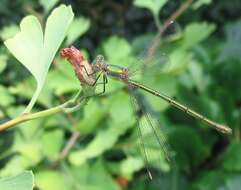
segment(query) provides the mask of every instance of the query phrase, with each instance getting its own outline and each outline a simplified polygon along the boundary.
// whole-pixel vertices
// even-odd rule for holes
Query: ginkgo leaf
[[[12,54],[29,70],[36,80],[37,84],[36,90],[30,102],[24,112],[27,113],[31,110],[37,99],[40,93],[45,81],[45,79],[51,63],[58,49],[61,44],[70,25],[73,19],[74,15],[70,6],[62,5],[55,9],[54,9],[48,18],[47,21],[44,34],[43,33],[42,28],[37,18],[31,15],[26,17],[21,21],[20,26],[20,32],[16,34],[13,38],[6,40],[4,43]]]
[[[32,172],[30,171],[26,171],[16,176],[12,177],[4,178],[0,179],[0,189],[3,190],[32,190],[34,185],[34,177]]]

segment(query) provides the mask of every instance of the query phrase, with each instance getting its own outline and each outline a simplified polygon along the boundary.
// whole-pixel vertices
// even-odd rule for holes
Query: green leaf
[[[232,176],[227,180],[226,181],[225,188],[222,189],[224,190],[233,190],[240,189],[241,185],[241,176],[240,174],[236,174],[238,175]]]
[[[53,130],[55,131],[45,132],[43,135],[41,139],[42,141],[42,145],[43,153],[49,160],[53,161],[57,159],[59,155],[62,145],[63,147],[64,139],[64,134],[62,130]]]
[[[178,161],[178,165],[184,169],[188,172],[190,172],[194,166],[194,168],[196,168],[206,159],[209,153],[208,147],[206,147],[199,135],[194,129],[185,127],[179,127],[174,130],[172,130],[169,136],[169,142],[176,153],[176,160]]]
[[[1,94],[0,102],[0,106],[4,106],[4,107],[8,106],[14,102],[15,100],[13,96],[9,93],[8,88],[7,90],[4,86],[0,85],[0,96]]]
[[[31,99],[32,96],[35,90],[35,80],[32,78],[27,78],[27,79],[20,82],[15,85],[17,86],[13,86],[9,88],[10,93],[23,97],[27,99]],[[51,91],[48,87],[48,85],[46,85],[46,86],[40,93],[38,98],[36,102],[47,107],[51,107],[51,101],[52,96]],[[24,110],[23,108],[22,112]],[[21,114],[20,112],[19,114]],[[27,89],[29,90],[26,90]]]
[[[199,43],[205,39],[210,36],[210,35],[215,29],[216,28],[214,24],[211,24],[204,22],[200,23],[194,23],[190,24],[185,28],[184,33],[183,39],[182,42],[182,47],[185,49],[191,48],[192,47]]]
[[[71,163],[75,165],[79,165],[83,164],[86,160],[93,158],[100,155],[105,151],[111,148],[117,141],[120,136],[125,133],[125,132],[128,128],[134,124],[135,120],[133,116],[132,115],[132,111],[131,106],[128,100],[128,96],[124,96],[124,94],[122,93],[117,93],[113,98],[110,102],[111,106],[110,109],[110,116],[108,119],[108,128],[102,129],[98,132],[93,140],[88,144],[86,148],[71,153],[69,158]],[[122,107],[125,107],[125,111],[123,113]],[[93,117],[93,114],[90,114],[91,117]]]
[[[120,166],[121,176],[125,177],[129,179],[133,177],[134,173],[138,171],[143,168],[144,164],[143,160],[141,158],[137,157],[129,157],[125,159],[121,162]]]
[[[100,160],[98,160],[91,168],[90,170],[88,180],[89,178],[89,184],[90,184],[96,187],[99,187],[99,189],[112,190],[120,190],[120,187],[114,181],[111,176],[108,172],[104,167],[104,163]]]
[[[32,167],[37,164],[41,161],[42,157],[41,141],[38,140],[39,136],[35,136],[28,140],[22,133],[16,132],[15,133],[14,144],[9,151],[9,152],[13,154],[14,152],[14,156],[11,157],[11,159],[0,171],[1,176],[6,175],[14,175],[30,167]]]
[[[38,163],[42,158],[41,150],[41,146],[40,142],[35,139],[36,140],[26,142],[22,140],[22,142],[20,141],[15,141],[19,143],[20,144],[17,144],[15,143],[14,151],[15,150],[19,153],[29,161],[29,165],[34,165]]]
[[[207,5],[211,3],[213,1],[211,0],[199,0],[197,1],[192,4],[192,8],[195,9],[197,9],[204,5]]]
[[[113,36],[108,39],[102,44],[103,50],[107,60],[112,64],[118,64],[116,65],[126,64],[125,61],[126,61],[126,57],[130,56],[131,52],[131,48],[130,44],[126,41],[126,39],[116,36]],[[121,65],[124,66],[126,65]],[[122,61],[124,62],[121,62]]]
[[[69,30],[67,34],[66,46],[67,45],[69,45],[73,43],[77,38],[81,36],[89,29],[90,25],[90,20],[84,17],[78,17],[77,19],[76,17],[70,26]]]
[[[203,92],[208,83],[208,81],[209,79],[204,75],[203,68],[199,63],[194,60],[193,60],[191,64],[190,63],[188,69],[190,76],[191,80],[195,85],[197,88],[199,92]]]
[[[39,172],[35,174],[35,179],[37,187],[44,190],[70,190],[71,188],[67,185],[67,181],[65,177],[62,172],[56,171],[47,170],[45,171],[39,171]]]
[[[191,189],[204,190],[208,190],[221,189],[220,187],[224,184],[225,178],[227,174],[224,173],[224,172],[217,170],[213,170],[215,171],[206,171],[199,176],[196,181],[195,180],[193,184]]]
[[[241,157],[241,143],[233,143],[235,144],[231,144],[226,151],[223,158],[223,162],[222,167],[226,170],[228,171],[239,172],[241,171],[241,161],[240,163]]]
[[[114,126],[110,127],[107,129],[100,130],[95,137],[88,145],[87,147],[78,151],[72,152],[70,155],[69,159],[72,164],[76,165],[80,165],[87,161],[89,159],[96,157],[100,155],[104,152],[112,147],[117,141],[119,136],[124,133],[125,129],[122,128],[118,125],[112,125]]]
[[[3,27],[3,28],[0,32],[0,36],[2,40],[6,40],[13,37],[19,30],[18,26],[16,25],[11,25],[7,26]]]
[[[158,15],[161,9],[167,2],[167,0],[135,0],[134,3],[134,5],[138,7],[145,8],[149,9],[151,11],[153,15]]]
[[[218,60],[220,61],[227,60],[225,59],[229,60],[229,58],[234,58],[241,59],[241,53],[240,55],[241,49],[240,45],[241,43],[241,20],[240,20],[234,23],[230,24],[229,24],[225,27],[226,41],[219,54],[219,56]]]
[[[65,36],[65,34],[73,18],[73,14],[72,10],[70,6],[62,5],[55,9],[54,9],[50,16],[48,17],[45,29],[44,35],[40,24],[36,17],[32,16],[28,16],[23,19],[20,24],[21,31],[14,37],[4,42],[7,47],[12,54],[26,67],[35,78],[37,83],[37,87],[35,92],[32,98],[25,111],[26,113],[30,111],[35,103],[39,95],[44,84],[45,80],[47,74],[51,63],[57,51]],[[29,53],[31,50],[31,54]]]
[[[73,68],[66,60],[60,60],[56,59],[56,61],[58,64],[58,68],[56,69],[51,70],[48,74],[47,79],[48,83],[46,84],[49,89],[53,90],[54,94],[55,94],[59,96],[64,94],[78,91],[80,88],[80,84],[74,73]]]
[[[34,183],[33,180],[34,177],[32,172],[30,171],[26,171],[16,176],[12,177],[4,178],[0,179],[0,189],[3,190],[33,190]]]
[[[40,0],[39,3],[43,6],[45,13],[48,13],[54,6],[59,0]]]
[[[89,100],[88,105],[83,108],[83,119],[82,119],[78,122],[77,127],[78,131],[82,134],[87,134],[93,132],[96,128],[100,127],[100,122],[104,119],[108,112],[107,106],[100,107],[103,106],[98,102],[92,99],[93,100]]]
[[[0,57],[0,73],[3,72],[6,67],[7,63],[7,55],[1,54]]]
[[[119,92],[114,94],[109,98],[109,102],[108,103],[110,108],[109,113],[110,113],[110,117],[114,122],[115,123],[126,125],[128,125],[134,122],[135,120],[134,115],[134,111],[132,108],[129,96],[128,94],[121,92]],[[125,108],[125,111],[123,111],[123,108]]]
[[[13,157],[12,156],[11,160],[9,160],[7,164],[2,168],[1,168],[0,172],[0,176],[11,176],[16,175],[24,170],[25,170],[31,166],[30,162],[27,158],[20,155],[17,155]]]
[[[101,189],[108,190],[120,190],[116,183],[110,174],[110,173],[105,167],[106,162],[102,162],[99,158],[97,161],[93,162],[90,164],[86,164],[76,167],[78,166],[71,166],[70,170],[67,171],[71,171],[71,175],[75,176],[76,181],[81,188],[88,190],[97,190]]]
[[[169,61],[165,67],[163,73],[168,74],[179,74],[185,70],[190,62],[191,62],[192,58],[192,54],[188,52],[178,48],[169,55]]]

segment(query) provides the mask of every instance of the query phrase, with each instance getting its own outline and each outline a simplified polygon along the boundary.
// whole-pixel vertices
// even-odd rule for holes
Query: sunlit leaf
[[[74,152],[70,154],[70,162],[76,165],[81,165],[87,160],[102,154],[105,151],[111,148],[117,141],[119,136],[123,134],[134,122],[135,120],[133,116],[132,115],[132,109],[127,96],[123,96],[123,93],[117,93],[110,102],[111,105],[109,109],[111,114],[108,120],[108,128],[103,129],[99,131],[93,140],[88,144],[86,148]],[[123,107],[125,108],[125,112],[123,112]],[[93,114],[89,115],[93,117]]]
[[[12,156],[11,160],[9,160],[7,164],[2,168],[1,167],[0,173],[1,178],[3,176],[12,176],[16,175],[25,170],[31,166],[31,163],[27,158],[20,155],[17,155],[13,157]]]
[[[35,90],[35,80],[32,78],[27,78],[27,79],[20,82],[15,85],[17,86],[13,86],[9,87],[9,92],[14,95],[20,96],[29,100],[30,100]],[[50,107],[51,105],[51,96],[52,98],[51,92],[47,85],[40,93],[38,98],[36,102],[47,107]],[[24,110],[23,108],[22,112]],[[19,114],[21,114],[20,112]],[[26,90],[27,89],[29,90]]]
[[[14,97],[9,93],[8,89],[7,89],[3,86],[0,85],[0,96],[1,94],[0,102],[0,106],[4,106],[4,107],[9,105],[13,103],[14,101]]]
[[[117,125],[110,127],[108,129],[100,130],[97,134],[95,138],[89,143],[87,147],[78,151],[71,153],[69,159],[72,164],[76,165],[80,165],[82,164],[89,159],[90,159],[102,154],[105,151],[109,149],[117,142],[118,138],[125,130],[119,126],[119,128]]]
[[[67,34],[66,46],[67,45],[69,45],[73,43],[76,39],[82,35],[89,29],[90,25],[90,20],[86,18],[82,17],[77,17],[77,19],[76,17],[70,26],[69,30]]]
[[[45,170],[47,171],[40,171],[35,174],[35,178],[36,184],[40,189],[49,190],[69,190],[73,189],[69,187],[66,180],[64,174],[58,171]]]
[[[95,187],[99,187],[99,189],[112,190],[120,190],[120,187],[116,184],[112,178],[112,177],[104,167],[104,163],[99,160],[91,167],[89,174],[89,184],[95,186]],[[102,182],[104,181],[105,183]]]
[[[107,60],[112,64],[116,64],[118,65],[125,66],[126,59],[131,53],[131,47],[129,43],[123,38],[117,36],[113,36],[108,39],[102,44],[103,50]]]
[[[99,125],[102,120],[104,119],[108,112],[108,107],[106,106],[101,105],[100,103],[94,100],[90,100],[87,107],[86,105],[83,109],[83,119],[82,119],[78,122],[77,127],[78,131],[82,134],[87,134],[93,132],[96,128],[100,127]]]
[[[48,159],[53,161],[57,159],[60,153],[61,148],[63,145],[64,138],[64,134],[62,130],[53,130],[55,131],[45,132],[43,135],[41,139],[42,141],[42,147],[43,153]]]
[[[191,64],[189,64],[188,70],[191,76],[191,80],[195,85],[199,91],[200,92],[201,92],[205,89],[205,85],[206,86],[208,82],[208,78],[204,76],[203,69],[199,63],[195,61],[192,61]]]
[[[100,189],[111,190],[120,190],[113,178],[105,167],[105,162],[104,162],[99,159],[99,160],[96,161],[91,163],[92,164],[87,164],[87,163],[80,166],[71,166],[71,168],[67,171],[71,171],[71,175],[75,176],[76,181],[75,185],[77,184],[84,189],[89,190],[96,190]]]
[[[73,18],[73,13],[71,7],[66,7],[65,5],[61,5],[61,6],[55,9],[48,18],[45,29],[44,35],[40,24],[36,17],[32,16],[28,16],[23,19],[20,24],[21,31],[14,37],[4,42],[7,47],[12,54],[28,69],[37,81],[37,87],[35,92],[30,102],[25,111],[25,112],[29,112],[32,108],[38,97],[44,84],[47,73],[50,65],[54,57],[56,52],[63,40],[65,36],[67,30]],[[28,53],[31,51],[31,54]]]
[[[164,5],[166,4],[167,0],[135,0],[134,3],[134,5],[138,7],[145,8],[149,9],[152,13],[152,14],[157,15],[159,14],[159,12]]]
[[[39,1],[42,6],[43,6],[45,13],[48,13],[59,0],[41,0]]]
[[[192,23],[187,26],[184,31],[184,35],[182,45],[183,48],[190,48],[199,43],[205,39],[215,30],[215,25],[213,24],[211,24],[204,22],[200,23]]]
[[[14,25],[9,25],[11,26],[7,26],[3,27],[3,28],[0,32],[0,36],[2,40],[6,40],[13,37],[19,30],[18,26]]]
[[[32,172],[30,171],[26,171],[16,176],[12,177],[4,178],[0,179],[0,189],[3,190],[32,190],[34,186],[34,177]]]
[[[138,171],[142,168],[143,168],[144,164],[143,160],[137,157],[128,157],[128,158],[122,161],[120,165],[120,168],[122,176],[124,176],[129,179],[133,177],[134,173]]]
[[[213,1],[211,0],[199,0],[195,2],[194,2],[192,6],[194,8],[192,9],[197,9],[204,5],[207,5],[211,3]]]
[[[81,86],[73,71],[73,67],[68,63],[62,60],[61,61],[57,59],[56,58],[56,62],[57,66],[56,69],[52,70],[48,73],[47,79],[48,83],[46,84],[49,89],[53,90],[53,93],[59,96],[60,95],[62,95],[66,93],[76,92]]]

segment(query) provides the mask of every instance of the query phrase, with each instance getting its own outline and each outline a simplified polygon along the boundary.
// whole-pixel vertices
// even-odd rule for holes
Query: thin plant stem
[[[44,117],[55,114],[61,112],[63,112],[63,105],[60,105],[55,107],[42,111],[31,114],[23,114],[7,122],[0,125],[0,131],[2,131],[14,126],[21,123],[31,120],[39,118]]]
[[[61,113],[70,113],[75,111],[81,107],[82,105],[86,104],[89,99],[89,97],[83,97],[80,99],[79,99],[83,93],[80,93],[83,91],[79,91],[75,97],[74,98],[74,99],[68,101],[62,104],[52,108],[42,111],[30,114],[23,114],[15,118],[0,125],[0,131],[2,131],[12,127],[18,124],[31,120],[49,116],[54,114]]]
[[[158,45],[160,41],[160,39],[162,35],[166,30],[181,14],[191,5],[192,1],[193,0],[187,0],[166,20],[162,26],[163,27],[160,27],[151,44],[152,44],[149,48],[147,54],[146,62],[148,63],[155,52]]]
[[[75,143],[78,139],[80,137],[80,133],[78,131],[74,131],[68,141],[64,148],[60,154],[58,161],[64,160],[67,156],[72,148],[75,144]]]

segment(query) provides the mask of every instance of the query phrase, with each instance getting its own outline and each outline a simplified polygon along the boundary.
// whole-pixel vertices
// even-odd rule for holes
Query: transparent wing
[[[140,144],[143,156],[144,156],[146,168],[151,179],[153,175],[150,169],[154,168],[159,170],[164,167],[166,166],[166,159],[170,164],[173,162],[173,158],[171,154],[170,148],[167,141],[164,130],[163,132],[157,119],[148,111],[146,106],[143,102],[142,97],[143,96],[131,87],[129,87],[129,92],[131,96],[131,101],[136,112],[139,116],[137,119],[139,136]]]
[[[144,35],[135,39],[132,44],[134,50],[134,54],[138,55],[139,56],[135,59],[134,59],[130,67],[129,68],[130,72],[130,76],[133,75],[133,76],[139,74],[149,75],[153,75],[162,73],[166,71],[170,68],[171,63],[168,55],[169,51],[170,42],[172,42],[179,39],[180,37],[180,31],[181,33],[180,27],[178,23],[174,21],[170,21],[165,27],[165,30],[163,27],[155,36],[151,35]]]
[[[153,77],[158,76],[166,71],[170,66],[170,60],[167,54],[163,53],[161,53],[160,51],[156,53],[151,57],[139,56],[138,58],[134,58],[132,61],[132,63],[128,69],[129,71],[129,75],[131,78],[136,77],[143,76],[147,77],[146,76],[150,77],[151,76]]]

